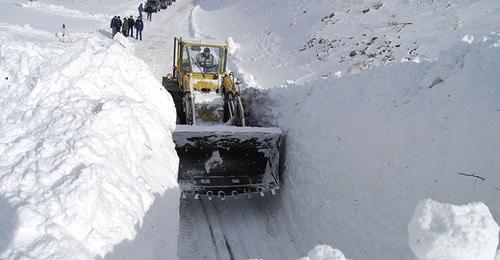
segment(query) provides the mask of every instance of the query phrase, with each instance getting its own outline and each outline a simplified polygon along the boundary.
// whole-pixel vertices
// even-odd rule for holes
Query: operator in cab
[[[205,73],[210,72],[213,70],[215,64],[214,63],[214,56],[210,53],[210,49],[207,47],[205,47],[202,53],[197,54],[196,57],[196,62],[199,66],[203,68],[203,72]]]

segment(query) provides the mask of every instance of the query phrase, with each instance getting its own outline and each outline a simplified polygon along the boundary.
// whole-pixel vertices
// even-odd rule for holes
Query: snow
[[[228,37],[227,41],[229,49],[229,54],[234,55],[236,55],[237,51],[241,48],[241,44],[235,42],[233,38],[232,37]]]
[[[211,92],[205,95],[204,95],[200,92],[194,92],[195,100],[196,104],[205,104],[209,105],[211,104],[215,104],[219,105],[225,103],[221,94],[215,92]],[[213,83],[218,85],[218,82],[216,81]]]
[[[170,259],[176,258],[178,219],[179,189],[176,181],[178,160],[171,137],[175,124],[174,106],[171,98],[143,61],[134,56],[134,49],[114,41],[97,33],[85,33],[87,25],[71,27],[73,39],[71,43],[61,43],[48,28],[64,11],[70,21],[79,22],[77,12],[53,6],[30,4],[29,15],[24,17],[25,26],[15,25],[17,20],[0,26],[0,101],[2,108],[0,112],[0,211],[4,220],[1,224],[0,259],[91,259],[115,251],[115,246],[126,239],[133,241],[154,202],[163,200],[162,230],[170,239],[162,241]]]
[[[199,133],[208,132],[217,132],[230,134],[235,133],[240,133],[244,134],[247,133],[251,134],[254,133],[271,134],[275,135],[282,134],[281,129],[274,127],[241,127],[225,125],[209,126],[198,125],[194,126],[178,125],[177,124],[176,129],[177,132],[189,132],[194,133],[201,132]]]
[[[496,136],[500,129],[498,107],[498,76],[494,71],[498,69],[497,50],[476,46],[469,48],[459,45],[454,50],[443,54],[436,63],[407,63],[393,64],[379,69],[324,82],[312,82],[304,86],[293,85],[269,91],[270,100],[262,99],[265,104],[274,104],[274,116],[287,133],[286,153],[287,171],[285,177],[284,201],[288,214],[297,222],[307,244],[322,242],[332,244],[354,258],[368,258],[371,252],[377,252],[377,259],[410,259],[405,244],[406,239],[405,226],[411,216],[412,208],[422,197],[431,196],[454,203],[462,203],[472,200],[481,200],[490,206],[494,217],[499,215],[498,192],[495,188],[500,182],[496,157],[500,144]],[[444,82],[428,88],[437,76],[443,77]],[[475,173],[487,180],[456,174],[460,173]],[[317,212],[311,221],[310,211]],[[356,246],[346,241],[357,241]],[[258,114],[266,116],[266,110]],[[320,114],[326,117],[317,119]],[[358,248],[371,248],[365,251]]]
[[[208,174],[210,174],[211,170],[215,168],[220,167],[221,164],[222,166],[223,161],[218,150],[216,151],[214,151],[211,156],[205,163],[205,169]]]
[[[409,240],[409,245],[412,251],[419,260],[489,260],[494,259],[497,250],[499,231],[500,228],[493,218],[487,206],[481,202],[457,206],[457,205],[446,204],[437,202],[430,199],[420,201],[408,226]]]
[[[456,205],[483,200],[496,220],[500,217],[498,164],[500,123],[499,90],[500,2],[488,0],[436,1],[387,1],[237,0],[181,1],[153,16],[153,22],[146,21],[143,42],[117,36],[115,42],[109,39],[109,19],[114,15],[137,15],[137,1],[93,0],[80,1],[40,0],[36,2],[0,0],[8,11],[0,19],[0,69],[2,111],[0,120],[0,188],[2,213],[0,258],[92,258],[97,255],[112,259],[173,259],[178,255],[182,259],[261,258],[268,259],[297,259],[316,245],[332,245],[354,259],[415,259],[407,243],[407,225],[419,200],[430,197]],[[170,97],[157,81],[171,71],[173,36],[213,42],[228,42],[231,50],[228,67],[244,80],[242,98],[248,110],[247,121],[266,126],[279,126],[286,135],[282,185],[277,196],[237,201],[181,201],[179,212],[178,189],[175,183],[176,159],[170,135],[175,117]],[[62,45],[54,36],[64,22],[73,41]],[[234,131],[223,126],[216,131]],[[324,247],[318,251],[331,252],[330,248]]]
[[[308,256],[306,257],[301,258],[300,260],[347,260],[344,255],[340,250],[332,248],[331,246],[325,245],[318,245],[308,252]]]
[[[54,14],[62,16],[77,18],[81,18],[95,20],[99,20],[103,21],[107,20],[107,16],[103,14],[96,15],[80,11],[79,10],[69,9],[63,6],[59,5],[50,4],[44,3],[37,1],[30,1],[25,3],[20,3],[21,8],[22,7],[34,9],[38,11],[46,12],[52,15]]]
[[[373,1],[251,1],[198,1],[194,17],[197,35],[202,38],[223,40],[230,37],[241,46],[231,58],[231,69],[246,81],[243,100],[251,114],[248,118],[266,126],[279,126],[286,135],[285,170],[278,200],[279,210],[271,216],[283,219],[283,226],[292,231],[279,234],[291,239],[290,252],[303,252],[318,244],[331,244],[354,259],[414,259],[407,243],[407,225],[415,206],[422,198],[431,197],[454,204],[462,204],[472,201],[482,201],[489,206],[493,216],[498,219],[500,212],[498,200],[500,180],[498,163],[500,122],[498,87],[499,49],[494,47],[498,40],[499,1],[381,1],[383,6],[376,10]],[[479,39],[490,37],[486,42],[462,42],[465,35]],[[264,250],[262,257],[273,254]],[[221,225],[226,234],[232,231]],[[211,228],[220,228],[212,222]]]
[[[465,35],[462,39],[462,41],[466,42],[470,44],[474,42],[474,36],[470,35]]]

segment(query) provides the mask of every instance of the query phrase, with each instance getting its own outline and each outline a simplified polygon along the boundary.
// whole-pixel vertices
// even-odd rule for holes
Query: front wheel
[[[196,124],[195,120],[195,116],[194,103],[189,92],[184,94],[184,102],[185,119],[185,123],[188,125],[192,125]]]

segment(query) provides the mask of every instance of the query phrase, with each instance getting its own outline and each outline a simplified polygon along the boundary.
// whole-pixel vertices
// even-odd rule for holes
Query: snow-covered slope
[[[228,37],[241,44],[233,57],[240,68],[252,75],[260,87],[267,88],[293,81],[300,84],[322,77],[331,77],[361,70],[389,62],[411,60],[415,61],[434,60],[440,51],[448,49],[467,35],[474,41],[492,40],[489,32],[498,31],[498,4],[494,1],[427,1],[417,0],[395,1],[380,1],[281,0],[273,1],[257,0],[250,3],[245,1],[215,0],[213,1],[197,1],[198,5],[190,12],[192,24],[191,36],[208,39],[213,38],[224,40]]]
[[[0,151],[0,210],[2,221],[0,225],[0,259],[89,259],[117,250],[114,246],[126,239],[133,240],[153,202],[162,201],[162,215],[152,216],[162,220],[161,230],[168,239],[163,239],[163,248],[168,250],[170,260],[176,258],[179,190],[176,181],[178,161],[171,136],[175,121],[174,107],[171,98],[152,74],[146,64],[134,56],[134,48],[124,38],[114,41],[98,32],[99,27],[92,28],[92,34],[85,33],[85,23],[71,28],[71,42],[61,43],[54,34],[60,24],[52,31],[44,28],[52,26],[50,18],[59,19],[61,12],[70,19],[87,19],[86,15],[78,16],[79,10],[70,11],[61,7],[45,9],[43,3],[22,3],[20,9],[30,10],[30,14],[24,17],[25,26],[16,25],[17,20],[0,26]],[[95,17],[105,16],[96,13]]]

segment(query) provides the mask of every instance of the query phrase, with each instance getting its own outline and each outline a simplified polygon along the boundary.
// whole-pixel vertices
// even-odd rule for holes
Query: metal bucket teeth
[[[224,191],[220,191],[219,190],[218,195],[221,200],[224,200],[225,199],[225,195]]]
[[[207,194],[208,200],[212,200],[213,196],[213,192],[211,191],[207,191],[206,196]]]

